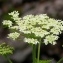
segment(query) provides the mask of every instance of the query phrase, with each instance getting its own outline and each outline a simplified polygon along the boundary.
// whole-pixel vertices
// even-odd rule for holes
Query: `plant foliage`
[[[4,56],[10,54],[12,54],[14,49],[15,48],[11,47],[8,45],[4,43],[3,43],[1,44],[0,45],[0,54]]]

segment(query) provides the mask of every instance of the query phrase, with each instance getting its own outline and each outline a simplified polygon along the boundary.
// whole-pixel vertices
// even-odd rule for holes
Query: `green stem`
[[[40,54],[40,50],[41,42],[41,40],[39,44],[38,42],[38,48],[37,59],[37,63],[39,63]]]
[[[3,56],[10,62],[8,63],[12,63],[12,62],[7,56]]]
[[[31,47],[33,47],[32,52],[32,58],[33,62],[31,63],[36,63],[36,45],[32,44],[34,45]]]
[[[56,63],[61,63],[62,60],[63,62],[63,58],[62,58]]]

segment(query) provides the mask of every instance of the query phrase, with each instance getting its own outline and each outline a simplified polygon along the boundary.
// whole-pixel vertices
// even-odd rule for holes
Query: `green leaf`
[[[39,63],[50,63],[52,61],[50,60],[40,60]]]
[[[39,60],[39,63],[51,63],[52,60]],[[37,63],[37,59],[35,60],[36,62]]]
[[[1,16],[3,16],[3,19],[7,20],[11,20],[11,16],[6,13],[5,13]]]

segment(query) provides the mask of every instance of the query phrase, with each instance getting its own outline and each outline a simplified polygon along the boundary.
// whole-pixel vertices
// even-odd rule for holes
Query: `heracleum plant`
[[[9,61],[9,63],[13,63],[12,62],[8,57],[9,54],[13,54],[13,52],[14,48],[12,47],[11,47],[5,43],[1,43],[3,44],[0,44],[0,55],[1,55]]]
[[[42,43],[46,43],[44,44],[47,45],[49,43],[53,45],[57,44],[56,43],[56,41],[59,37],[57,36],[62,33],[61,32],[63,31],[63,21],[59,20],[56,20],[52,18],[49,18],[46,14],[34,15],[27,15],[21,18],[20,19],[19,15],[18,11],[14,11],[8,14],[11,16],[11,20],[5,20],[3,21],[3,25],[7,26],[11,31],[12,29],[11,33],[8,34],[8,38],[10,38],[14,40],[18,39],[20,35],[23,36],[24,36],[24,42],[26,42],[32,45],[33,49],[32,53],[34,54],[32,54],[33,58],[33,62],[31,63],[40,63],[39,59],[40,55],[40,47]],[[36,56],[36,45],[38,45],[38,51],[37,49],[38,54],[37,52],[37,59]],[[45,62],[40,62],[43,63],[47,63]]]

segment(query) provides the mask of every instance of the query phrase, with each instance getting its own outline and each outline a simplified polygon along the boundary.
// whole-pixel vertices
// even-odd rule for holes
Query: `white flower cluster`
[[[19,14],[18,11],[15,11],[8,14],[12,16],[11,18],[12,18],[16,21],[21,20],[21,18],[19,18]]]
[[[57,38],[58,40],[58,35],[61,34],[62,30],[63,32],[63,21],[59,20],[56,20],[52,18],[49,18],[46,14],[34,15],[36,16],[32,15],[29,15],[25,16],[22,18],[19,17],[19,15],[18,11],[15,11],[8,14],[12,16],[12,20],[13,18],[15,22],[15,25],[11,26],[10,26],[7,24],[7,21],[4,20],[3,23],[3,25],[8,25],[8,28],[9,26],[10,28],[11,29],[15,29],[19,31],[21,33],[23,33],[26,38],[25,39],[24,38],[25,42],[36,44],[40,42],[39,40],[42,39],[46,45],[49,43],[53,44],[54,46],[56,43]],[[14,36],[14,34],[10,33],[9,37],[12,38],[15,37],[15,38],[13,39],[15,40],[16,37],[17,38],[17,35],[20,36],[18,35],[20,34],[16,34],[16,36]],[[5,24],[4,23],[5,21]],[[38,39],[39,38],[41,39]]]
[[[15,32],[8,34],[8,38],[12,38],[13,40],[17,39],[20,35],[18,32]]]
[[[59,39],[57,38],[59,37],[52,34],[50,35],[49,35],[45,37],[47,39],[44,39],[44,42],[47,46],[48,42],[54,45],[56,44],[55,40]]]
[[[36,39],[30,38],[24,38],[24,41],[28,43],[31,43],[36,44],[40,42]]]
[[[2,23],[4,24],[2,25],[5,25],[9,27],[9,29],[12,25],[12,21],[8,20],[4,20]]]

